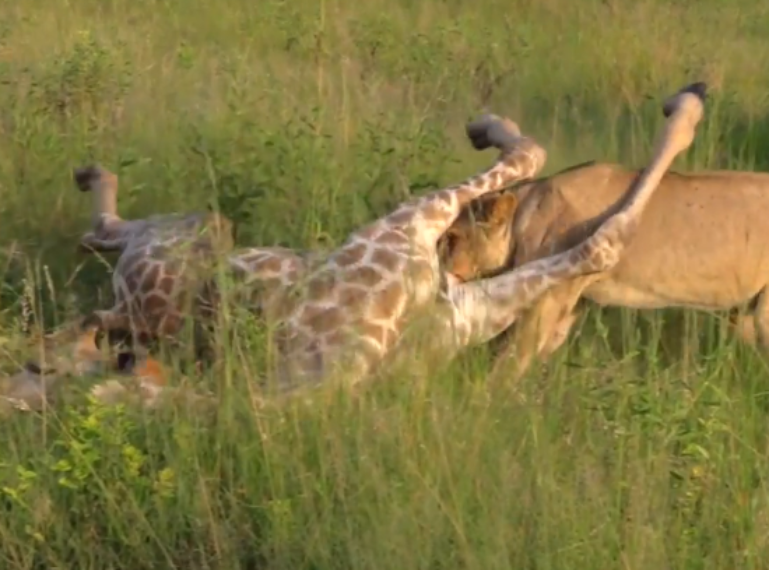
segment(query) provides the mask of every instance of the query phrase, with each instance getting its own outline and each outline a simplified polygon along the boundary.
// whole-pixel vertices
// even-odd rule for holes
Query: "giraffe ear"
[[[511,191],[497,196],[491,203],[488,218],[488,222],[492,225],[502,225],[511,222],[518,203],[517,197]]]

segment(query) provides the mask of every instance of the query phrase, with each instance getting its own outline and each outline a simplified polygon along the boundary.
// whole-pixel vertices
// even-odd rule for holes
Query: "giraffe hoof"
[[[704,102],[707,97],[708,85],[704,82],[696,82],[687,86],[680,91],[680,93],[688,93],[696,95],[700,99]]]
[[[73,179],[76,185],[81,192],[84,192],[92,190],[94,184],[102,179],[103,176],[111,174],[109,171],[97,164],[95,164],[73,169]]]
[[[686,95],[694,95],[703,104],[707,98],[708,85],[704,82],[695,82],[684,87],[666,101],[663,105],[663,114],[667,119],[674,113],[679,106],[683,97]]]
[[[509,119],[492,114],[486,114],[467,124],[466,129],[466,133],[473,147],[477,150],[484,150],[490,147],[494,147],[501,150],[509,150],[513,147],[521,137],[521,133],[520,129],[516,123]]]

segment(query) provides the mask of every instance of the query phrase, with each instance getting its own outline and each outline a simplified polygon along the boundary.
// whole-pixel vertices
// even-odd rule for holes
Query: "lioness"
[[[732,324],[743,339],[751,344],[757,338],[759,346],[769,352],[769,304],[766,290],[769,283],[769,174],[733,171],[709,171],[687,174],[666,172],[642,219],[636,237],[617,266],[604,273],[580,276],[552,289],[530,309],[507,339],[494,365],[493,375],[503,372],[514,355],[516,377],[524,372],[535,356],[545,358],[562,345],[577,316],[577,302],[585,298],[601,305],[645,309],[684,307],[706,310],[731,309]],[[639,172],[616,164],[591,162],[568,168],[549,177],[525,181],[482,197],[468,206],[444,236],[441,245],[441,260],[445,269],[461,280],[484,278],[566,250],[590,236],[596,228],[617,211],[630,184],[639,177]],[[737,315],[738,308],[747,308],[746,315]]]

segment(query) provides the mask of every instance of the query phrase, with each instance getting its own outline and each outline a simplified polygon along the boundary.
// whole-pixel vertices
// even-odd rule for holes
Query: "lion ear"
[[[514,213],[518,203],[517,198],[514,193],[509,192],[500,195],[492,202],[488,219],[489,223],[493,225],[498,225],[511,222]]]

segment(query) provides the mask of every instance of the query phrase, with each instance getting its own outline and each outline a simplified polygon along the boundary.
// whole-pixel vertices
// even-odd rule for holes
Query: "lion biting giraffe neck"
[[[367,376],[375,366],[393,351],[412,315],[437,300],[440,306],[438,338],[458,346],[485,340],[511,323],[527,305],[553,285],[579,275],[604,271],[616,264],[664,170],[690,142],[702,111],[702,95],[693,87],[681,91],[666,108],[671,109],[668,128],[646,177],[631,188],[625,208],[605,222],[593,236],[569,251],[521,267],[510,273],[477,283],[448,283],[442,292],[436,242],[470,201],[517,181],[535,176],[545,163],[545,151],[532,140],[521,136],[515,124],[491,115],[468,125],[468,134],[477,149],[496,147],[501,154],[492,168],[459,184],[407,202],[390,214],[353,233],[340,248],[309,266],[296,267],[297,282],[280,282],[285,287],[274,339],[278,350],[278,382],[281,389],[289,389],[300,383],[316,383],[337,373],[353,383]],[[250,265],[236,253],[228,258],[231,268],[246,274],[266,269],[265,259]]]
[[[468,134],[477,149],[494,146],[501,151],[499,159],[489,170],[463,183],[408,202],[386,216],[352,234],[342,246],[305,274],[304,283],[294,285],[287,296],[290,306],[282,312],[275,338],[279,353],[278,384],[286,390],[301,381],[315,382],[338,373],[352,383],[363,378],[395,348],[413,315],[434,301],[438,301],[434,332],[438,346],[450,350],[478,342],[484,342],[509,325],[531,302],[551,287],[572,277],[609,270],[617,263],[661,177],[677,155],[690,146],[703,109],[705,84],[692,84],[665,102],[663,109],[668,122],[649,167],[628,192],[624,207],[607,221],[586,241],[563,253],[521,267],[512,272],[475,283],[460,283],[440,274],[436,243],[467,203],[515,181],[535,176],[544,165],[545,153],[532,139],[521,137],[516,126],[507,120],[489,116],[468,126]]]
[[[479,149],[495,145],[501,152],[500,158],[490,169],[459,184],[404,203],[393,212],[350,235],[344,244],[306,275],[305,281],[294,286],[290,295],[293,302],[278,325],[275,339],[279,350],[278,383],[283,387],[302,381],[314,382],[341,371],[354,382],[367,375],[371,368],[395,346],[410,315],[436,298],[439,289],[440,275],[436,245],[437,241],[468,201],[511,182],[535,175],[545,162],[545,151],[532,140],[522,137],[516,125],[508,120],[495,117],[486,117],[468,126],[468,133]]]

